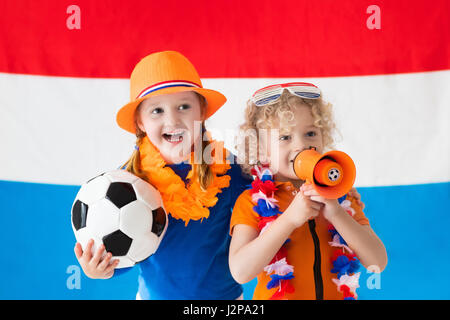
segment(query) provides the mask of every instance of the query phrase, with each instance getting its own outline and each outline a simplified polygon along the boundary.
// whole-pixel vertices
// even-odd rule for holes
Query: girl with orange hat
[[[250,182],[242,173],[233,156],[223,149],[223,144],[212,140],[205,129],[204,121],[216,112],[227,100],[220,92],[204,88],[194,66],[179,52],[165,51],[152,54],[144,58],[135,66],[130,79],[130,102],[121,108],[117,115],[117,123],[123,129],[137,136],[134,152],[123,168],[149,182],[161,192],[165,210],[169,213],[168,229],[156,253],[139,264],[141,270],[139,278],[139,296],[143,299],[236,299],[242,295],[242,288],[231,276],[228,264],[229,237],[228,232],[231,210],[237,197]],[[78,242],[75,247],[75,253],[86,275],[92,278],[110,278],[115,273],[120,273],[122,269],[114,270],[116,263],[109,253],[103,256],[104,247],[99,248],[92,257],[90,243],[84,251]]]
[[[332,118],[331,105],[322,101],[320,89],[310,83],[288,83],[271,86],[258,90],[248,102],[245,122],[240,126],[244,133],[252,134],[256,143],[246,144],[247,139],[242,140],[243,144],[237,149],[244,152],[242,166],[244,171],[252,174],[255,178],[250,189],[243,192],[237,199],[231,218],[230,231],[232,238],[230,249],[230,269],[235,279],[240,283],[245,283],[257,276],[258,280],[253,299],[355,299],[359,276],[358,270],[360,261],[365,267],[377,265],[376,271],[381,272],[387,264],[387,255],[383,244],[371,228],[368,220],[363,213],[361,203],[354,197],[355,191],[339,199],[325,199],[311,185],[299,179],[294,171],[294,160],[299,152],[313,147],[320,153],[333,145],[332,133],[335,126]],[[267,150],[265,155],[260,149]]]

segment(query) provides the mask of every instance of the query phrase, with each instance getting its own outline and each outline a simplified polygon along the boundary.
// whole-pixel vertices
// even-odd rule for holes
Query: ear
[[[207,106],[201,108],[201,119],[203,123],[204,123],[204,122],[206,119],[206,107]]]
[[[200,105],[200,113],[202,121],[203,123],[206,119],[204,118],[206,118],[207,102],[205,98],[201,95],[199,93],[193,92],[197,95]]]
[[[142,102],[141,102],[136,109],[134,114],[135,124],[136,130],[140,129],[139,130],[145,133],[145,129],[142,123],[141,118],[141,106]]]
[[[140,131],[145,133],[145,129],[140,119],[140,117],[137,117],[136,121],[135,122],[136,129],[139,129]]]
[[[203,123],[205,121],[206,111],[206,104],[200,103],[200,118]]]

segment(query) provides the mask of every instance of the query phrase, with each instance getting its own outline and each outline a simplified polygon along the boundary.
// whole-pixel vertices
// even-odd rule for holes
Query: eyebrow
[[[194,102],[194,99],[188,98],[184,98],[182,99],[181,99],[177,102],[179,103],[191,102],[190,103]]]
[[[160,103],[155,103],[145,106],[148,108],[159,107],[160,105]]]

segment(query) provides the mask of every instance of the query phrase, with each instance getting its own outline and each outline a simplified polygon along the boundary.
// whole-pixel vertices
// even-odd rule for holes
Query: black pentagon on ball
[[[166,215],[164,210],[161,207],[152,211],[153,219],[152,232],[156,234],[159,237],[162,233],[166,224]]]
[[[73,206],[72,211],[72,221],[73,225],[77,231],[82,228],[86,227],[86,222],[88,210],[88,205],[84,203],[79,200],[77,200]]]
[[[106,198],[108,199],[120,209],[124,206],[136,200],[136,195],[134,190],[131,184],[123,182],[112,182],[109,187],[106,194]]]
[[[123,256],[127,254],[132,243],[132,239],[126,235],[126,234],[119,230],[104,236],[102,240],[104,245],[107,252],[111,252],[113,256]]]

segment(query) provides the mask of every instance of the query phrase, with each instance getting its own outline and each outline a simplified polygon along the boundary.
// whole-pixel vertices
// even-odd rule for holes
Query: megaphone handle
[[[316,300],[323,300],[323,282],[321,272],[321,262],[320,243],[315,229],[316,225],[315,221],[315,219],[308,220],[309,229],[311,233],[313,239],[314,247],[314,265],[313,265],[315,285]]]

